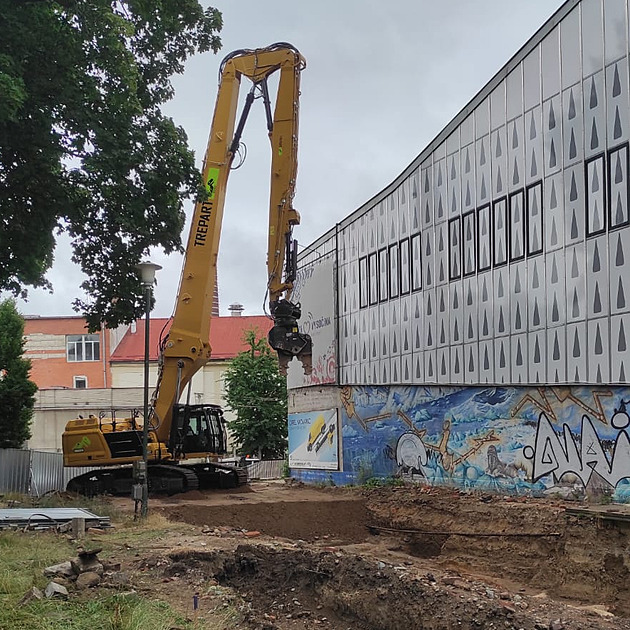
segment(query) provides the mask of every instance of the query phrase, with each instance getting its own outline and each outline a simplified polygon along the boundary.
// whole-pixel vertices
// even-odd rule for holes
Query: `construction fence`
[[[48,492],[65,490],[68,479],[88,471],[92,468],[63,468],[63,453],[18,449],[0,449],[0,493],[16,493],[34,496],[41,496]]]
[[[253,480],[266,480],[281,479],[283,475],[283,470],[286,462],[283,458],[279,460],[266,460],[254,462],[247,466],[248,475],[248,479]]]
[[[0,449],[0,494],[13,493],[25,494],[33,496],[41,496],[48,492],[65,490],[68,479],[89,471],[93,468],[85,467],[63,468],[63,453],[20,449]],[[267,460],[255,462],[248,466],[248,478],[254,480],[269,480],[282,478],[285,460]]]

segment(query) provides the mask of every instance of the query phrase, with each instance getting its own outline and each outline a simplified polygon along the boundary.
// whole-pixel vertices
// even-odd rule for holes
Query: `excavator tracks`
[[[247,468],[230,466],[224,464],[212,463],[205,463],[187,466],[195,472],[199,480],[199,485],[200,489],[225,489],[234,488],[246,484],[248,480]]]
[[[171,495],[201,489],[225,489],[234,488],[247,483],[247,469],[212,463],[203,464],[182,465],[154,464],[149,466],[149,493]],[[75,477],[68,482],[67,491],[89,496],[105,495],[130,496],[132,492],[133,480],[131,467],[122,467],[95,470]]]

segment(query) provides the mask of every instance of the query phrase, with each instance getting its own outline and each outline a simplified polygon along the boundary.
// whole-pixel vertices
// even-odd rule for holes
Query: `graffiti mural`
[[[340,408],[344,470],[340,475],[340,481],[360,483],[371,477],[399,477],[420,483],[534,496],[555,495],[577,498],[589,493],[610,496],[613,501],[630,502],[630,414],[630,389],[626,387],[464,387],[347,387],[340,388]]]

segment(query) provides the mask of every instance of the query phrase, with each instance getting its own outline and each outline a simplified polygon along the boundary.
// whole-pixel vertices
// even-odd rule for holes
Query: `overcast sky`
[[[176,97],[165,109],[186,132],[201,168],[216,96],[220,59],[235,49],[261,47],[281,40],[295,45],[307,60],[301,86],[299,161],[295,206],[303,220],[293,233],[303,246],[309,244],[389,184],[561,5],[561,0],[395,0],[320,0],[313,2],[294,0],[223,0],[215,5],[223,12],[222,50],[217,54],[199,55],[190,60],[183,75],[174,78]],[[249,153],[244,166],[230,175],[219,254],[219,291],[221,314],[226,315],[231,302],[243,303],[246,315],[261,314],[266,284],[266,243],[270,163],[270,152],[261,102],[257,100],[243,137]],[[55,253],[55,265],[48,275],[55,293],[31,289],[29,300],[18,305],[23,315],[74,315],[71,304],[78,293],[83,274],[71,263],[68,243],[60,242]],[[150,258],[163,266],[157,277],[155,317],[172,315],[183,258],[155,251]],[[185,204],[188,217],[193,204]],[[250,88],[244,84],[242,94]]]

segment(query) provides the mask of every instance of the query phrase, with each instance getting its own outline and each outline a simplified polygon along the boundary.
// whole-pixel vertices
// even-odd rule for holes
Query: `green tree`
[[[25,297],[27,286],[51,288],[44,275],[52,264],[56,234],[67,232],[72,239],[73,259],[88,277],[82,287],[89,299],[74,301],[75,308],[83,312],[93,330],[103,322],[112,327],[142,314],[142,289],[134,267],[152,246],[162,247],[166,254],[181,248],[180,234],[184,224],[183,199],[201,194],[201,179],[184,131],[162,113],[160,107],[174,95],[170,76],[183,70],[185,60],[193,53],[220,49],[221,13],[212,7],[204,11],[198,0],[0,0],[0,238],[0,288]]]
[[[280,458],[284,456],[287,448],[287,398],[286,379],[278,372],[278,362],[267,343],[266,339],[257,337],[256,332],[252,330],[245,332],[244,341],[250,348],[238,354],[232,361],[224,376],[228,408],[237,414],[237,419],[230,423],[229,428],[237,443],[241,454],[257,454],[263,458]]]
[[[38,386],[28,378],[32,362],[22,357],[24,350],[24,321],[18,312],[14,301],[9,299],[0,302],[0,448],[19,448],[31,437],[30,426],[35,401],[34,396]]]

